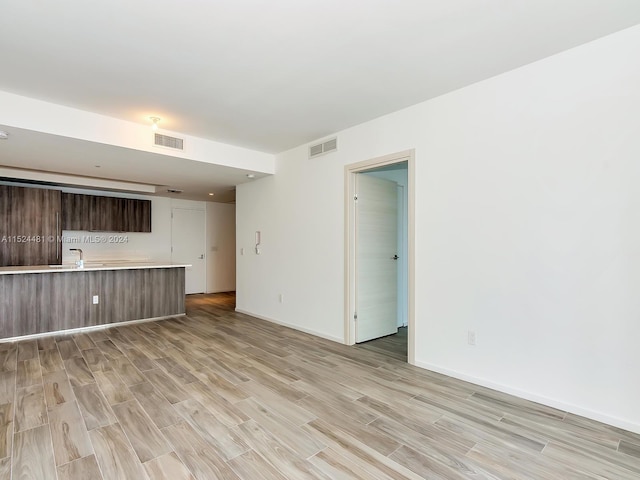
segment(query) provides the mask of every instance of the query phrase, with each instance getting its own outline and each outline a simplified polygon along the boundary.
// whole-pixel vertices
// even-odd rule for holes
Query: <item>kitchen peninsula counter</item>
[[[79,268],[74,265],[0,267],[0,341],[33,335],[60,333],[81,329],[104,327],[116,323],[146,320],[185,314],[185,268],[190,265],[183,264],[125,262],[85,262],[85,267]]]
[[[0,267],[0,275],[32,273],[76,272],[100,270],[152,269],[159,268],[182,268],[189,267],[192,265],[182,264],[160,263],[130,262],[131,261],[109,261],[97,262],[85,262],[84,267],[80,268],[73,264],[51,265],[25,266],[20,266]]]

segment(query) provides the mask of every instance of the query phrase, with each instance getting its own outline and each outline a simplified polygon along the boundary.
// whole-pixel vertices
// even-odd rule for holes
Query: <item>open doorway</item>
[[[345,335],[347,344],[367,342],[366,347],[376,349],[389,349],[395,357],[402,356],[410,363],[414,363],[413,298],[413,179],[414,157],[413,150],[350,165],[345,168],[345,183],[346,187],[345,208],[346,229],[345,246],[346,270]]]

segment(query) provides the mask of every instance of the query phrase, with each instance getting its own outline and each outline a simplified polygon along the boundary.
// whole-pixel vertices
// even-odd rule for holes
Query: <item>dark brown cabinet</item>
[[[123,231],[130,232],[151,232],[151,200],[146,200],[128,199],[130,198],[124,200],[123,210],[124,212]]]
[[[61,264],[61,192],[56,190],[0,185],[0,266],[40,265],[55,264]]]
[[[92,196],[68,193],[62,192],[62,230],[89,230],[89,220],[91,216],[92,208],[91,202]]]
[[[66,193],[62,193],[63,212],[62,227],[65,230],[102,231],[119,232],[151,232],[151,200],[145,200]]]

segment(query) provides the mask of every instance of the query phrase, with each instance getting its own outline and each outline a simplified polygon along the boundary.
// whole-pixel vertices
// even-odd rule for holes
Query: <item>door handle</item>
[[[399,257],[397,254],[392,257],[390,257],[394,260],[400,259],[399,258]]]
[[[204,259],[204,254],[202,254],[197,258],[200,259]]]

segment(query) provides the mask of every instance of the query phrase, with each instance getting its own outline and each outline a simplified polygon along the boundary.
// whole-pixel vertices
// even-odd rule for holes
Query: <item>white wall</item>
[[[413,148],[416,153],[416,264],[416,364],[640,432],[640,385],[638,381],[640,324],[640,223],[637,216],[640,209],[640,97],[639,26],[339,133],[339,152],[309,161],[306,145],[277,155],[275,176],[239,186],[237,194],[237,238],[246,255],[238,257],[238,309],[330,338],[343,341],[344,263],[344,165]],[[263,230],[262,256],[251,253],[254,230]],[[477,346],[467,345],[467,330],[477,331]],[[285,293],[284,302],[279,304],[278,293]]]
[[[207,293],[226,292],[236,290],[236,258],[235,249],[236,240],[235,229],[236,225],[234,204],[227,204],[207,202],[206,209],[207,233]]]
[[[343,211],[342,165],[329,155],[310,161],[306,157],[306,148],[302,147],[277,157],[276,175],[238,186],[236,194],[237,244],[238,252],[244,248],[244,255],[237,256],[237,293],[236,302],[238,309],[338,341],[343,341]],[[255,231],[262,231],[261,255],[256,255],[253,248]],[[284,295],[284,302],[279,302],[279,294]]]

